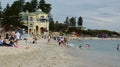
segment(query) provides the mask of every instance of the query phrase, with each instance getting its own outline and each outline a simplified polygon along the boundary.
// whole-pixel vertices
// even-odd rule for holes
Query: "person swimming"
[[[90,44],[86,44],[86,47],[89,48],[90,48]]]
[[[118,43],[117,48],[117,52],[119,49],[120,45]]]
[[[79,48],[82,48],[82,45],[79,45]]]

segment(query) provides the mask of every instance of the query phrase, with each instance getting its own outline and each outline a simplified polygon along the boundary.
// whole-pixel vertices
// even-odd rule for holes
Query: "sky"
[[[120,0],[45,0],[46,2],[47,3],[52,4],[52,8],[51,13],[55,21],[64,22],[67,16],[70,18],[72,17],[76,17],[76,21],[80,16],[83,18],[83,26],[87,28],[85,29],[94,29],[101,30],[99,29],[106,30],[115,31],[120,32],[120,3],[119,5],[120,1]],[[0,0],[2,1],[1,5],[2,3],[2,7],[5,7],[7,3],[11,3],[9,4],[14,3],[12,2],[16,0]]]

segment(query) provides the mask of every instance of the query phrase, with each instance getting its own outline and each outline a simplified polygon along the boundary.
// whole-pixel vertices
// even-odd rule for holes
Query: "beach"
[[[37,44],[31,44],[32,38],[30,37],[28,37],[28,41],[20,40],[18,46],[19,47],[0,47],[0,67],[119,67],[120,65],[120,60],[119,58],[120,54],[116,54],[120,52],[114,52],[114,55],[110,55],[107,53],[90,50],[92,49],[92,47],[89,49],[82,47],[83,48],[73,47],[69,47],[69,48],[65,46],[59,46],[57,42],[55,40],[51,39],[51,40],[48,44],[47,39],[42,39],[42,38],[37,41]]]
[[[58,43],[53,40],[48,44],[47,41],[47,39],[39,39],[37,44],[33,44],[25,42],[24,40],[20,40],[18,46],[19,47],[0,47],[0,67],[79,67],[79,63],[82,63],[78,61],[76,62],[73,61],[76,60],[66,53],[65,52],[67,47],[61,47],[56,44]],[[29,36],[29,41],[33,41],[32,40]]]

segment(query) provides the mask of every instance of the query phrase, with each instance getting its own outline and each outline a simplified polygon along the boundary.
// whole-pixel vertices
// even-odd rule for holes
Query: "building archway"
[[[32,33],[32,29],[29,29],[30,35]]]
[[[39,28],[40,27],[36,26],[36,34],[39,34]]]
[[[20,26],[19,29],[22,29],[23,34],[24,33],[28,33],[28,27],[26,26]]]
[[[44,27],[41,27],[40,29],[40,33],[43,34],[44,34]]]

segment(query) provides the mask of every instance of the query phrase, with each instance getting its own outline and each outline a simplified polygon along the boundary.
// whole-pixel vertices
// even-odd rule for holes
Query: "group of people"
[[[118,52],[120,49],[120,44],[119,45],[118,43],[116,48]],[[86,44],[86,48],[90,48],[90,44]],[[80,48],[82,48],[82,45],[77,46]]]
[[[18,44],[18,40],[22,39],[21,38],[21,36],[19,32],[14,30],[13,30],[9,32],[8,31],[5,35],[1,36],[3,35],[0,35],[0,46],[16,46]]]
[[[90,48],[90,44],[86,44],[86,48]],[[82,45],[79,45],[79,48],[82,48]]]
[[[60,47],[61,46],[64,45],[62,46],[67,46],[68,42],[67,43],[67,38],[65,37],[56,37],[53,39],[57,40],[57,41]]]

